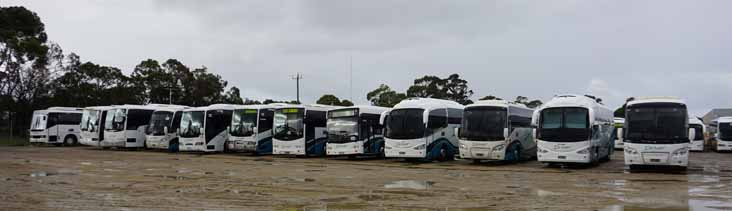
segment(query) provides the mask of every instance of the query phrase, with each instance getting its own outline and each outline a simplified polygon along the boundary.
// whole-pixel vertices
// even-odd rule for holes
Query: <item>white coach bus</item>
[[[78,144],[80,129],[80,125],[82,114],[81,108],[61,107],[51,107],[44,110],[37,110],[33,112],[30,128],[30,143],[42,143],[53,144],[59,146],[61,145],[70,146]]]
[[[283,105],[281,104],[269,104],[265,105],[238,105],[234,109],[229,132],[229,136],[226,142],[225,151],[244,152],[250,152],[256,155],[272,154],[272,128],[274,116],[274,109]]]
[[[100,142],[104,137],[104,125],[107,112],[114,106],[95,106],[84,108],[82,112],[82,118],[80,126],[80,137],[79,142],[83,145],[99,147]]]
[[[639,166],[649,165],[652,166],[669,166],[678,167],[684,169],[687,167],[690,142],[695,136],[695,131],[688,128],[688,115],[686,105],[681,99],[673,97],[649,97],[645,98],[636,98],[628,102],[626,106],[626,121],[624,133],[625,143],[624,149],[625,159],[625,164],[632,170]]]
[[[720,117],[714,121],[716,125],[717,131],[715,135],[716,145],[715,147],[716,151],[732,151],[732,117]]]
[[[465,107],[461,126],[458,132],[460,157],[464,159],[471,159],[476,163],[485,160],[517,161],[530,159],[536,156],[536,143],[532,135],[531,120],[533,113],[533,109],[528,108],[524,105],[503,100],[484,100]]]
[[[183,110],[189,107],[184,106],[175,105],[156,105],[157,107],[151,116],[150,121],[146,130],[145,147],[153,149],[166,149],[170,152],[177,152],[179,148],[179,142],[177,133],[177,129],[180,125]]]
[[[593,99],[582,95],[570,95],[558,95],[534,112],[533,123],[536,128],[536,135],[538,148],[537,157],[540,162],[545,163],[582,163],[586,164],[609,160],[611,155],[614,151],[613,139],[615,130],[613,112]]]
[[[178,133],[179,137],[179,151],[186,151],[213,152],[223,152],[225,143],[228,137],[228,129],[231,123],[232,114],[236,105],[220,104],[215,104],[208,106],[185,109],[183,112]]]
[[[615,129],[616,129],[614,144],[614,149],[617,150],[622,150],[624,145],[623,134],[622,136],[623,127],[625,123],[625,119],[623,118],[615,117],[614,120]]]
[[[706,131],[706,128],[702,121],[696,118],[689,118],[689,128],[693,128],[695,131],[693,141],[691,141],[690,151],[692,151],[699,152],[704,151],[704,144],[705,140],[704,135]]]
[[[327,155],[346,155],[350,157],[354,157],[358,155],[372,155],[383,156],[384,150],[383,125],[379,122],[381,114],[389,110],[389,108],[373,106],[350,106],[352,107],[334,109],[328,112],[327,127],[328,140],[326,145],[327,147],[326,151]]]
[[[392,110],[383,114],[383,119],[385,127],[385,157],[405,158],[411,160],[425,160],[429,161],[436,160],[441,161],[452,160],[458,153],[458,138],[454,131],[460,126],[463,115],[464,106],[454,101],[426,98],[411,98],[402,101],[394,106]]]
[[[104,124],[103,140],[101,140],[99,146],[107,148],[107,147],[130,148],[142,148],[145,144],[145,131],[150,121],[152,114],[156,108],[155,106],[145,105],[118,105],[120,106],[115,106],[107,111]]]
[[[275,109],[273,125],[273,154],[277,155],[322,156],[326,155],[326,151],[325,144],[327,140],[326,132],[327,122],[327,111],[338,107],[322,105],[290,105]]]

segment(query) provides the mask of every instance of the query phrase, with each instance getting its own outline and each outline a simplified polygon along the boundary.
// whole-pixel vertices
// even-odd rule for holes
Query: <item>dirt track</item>
[[[478,165],[465,161],[414,164],[395,160],[366,159],[350,160],[335,158],[293,158],[262,156],[256,157],[243,154],[172,154],[154,151],[106,151],[84,147],[63,148],[49,147],[1,147],[0,153],[0,210],[32,209],[79,209],[88,210],[111,209],[161,209],[165,210],[198,209],[297,210],[542,210],[701,210],[732,209],[732,155],[709,152],[691,154],[690,169],[685,173],[628,173],[623,169],[622,152],[616,152],[612,161],[591,168],[573,169],[549,168],[535,161],[512,164],[487,163]]]

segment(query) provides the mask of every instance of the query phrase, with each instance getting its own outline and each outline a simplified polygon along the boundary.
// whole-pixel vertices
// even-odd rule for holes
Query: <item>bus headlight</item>
[[[627,147],[627,145],[624,149],[624,150],[626,153],[635,155],[639,154],[638,150],[634,149],[635,148]]]
[[[538,151],[540,153],[548,153],[549,151],[545,149],[541,148],[538,148],[537,152]]]
[[[389,146],[385,146],[385,149],[389,149],[389,150],[393,148]]]
[[[682,156],[687,154],[689,148],[685,147],[680,149],[679,149],[673,152],[672,155],[675,156]]]
[[[590,150],[588,149],[590,148],[586,148],[584,149],[583,149],[579,151],[576,152],[579,154],[588,154]]]
[[[350,139],[351,141],[355,141],[358,139],[354,136],[351,136]]]
[[[491,150],[496,151],[500,151],[504,149],[505,145],[506,144],[500,144],[496,146]]]
[[[460,146],[459,144],[460,148],[463,148],[464,149],[468,147],[464,144],[460,144]]]
[[[426,144],[420,144],[413,148],[415,150],[422,150],[426,148]]]

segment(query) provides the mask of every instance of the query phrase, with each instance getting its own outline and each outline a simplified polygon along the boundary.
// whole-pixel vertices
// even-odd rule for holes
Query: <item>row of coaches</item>
[[[426,98],[409,98],[390,108],[367,106],[338,107],[321,105],[298,105],[280,104],[258,105],[235,105],[219,104],[194,108],[172,105],[127,105],[90,107],[82,109],[56,107],[41,111],[34,115],[30,140],[35,142],[45,140],[50,143],[73,143],[77,140],[86,145],[105,147],[142,147],[164,149],[172,151],[198,151],[207,152],[230,151],[285,155],[315,156],[334,155],[352,156],[363,155],[376,155],[414,160],[450,160],[458,156],[478,162],[485,160],[519,161],[535,158],[544,163],[596,163],[609,160],[616,147],[622,146],[625,154],[625,162],[632,167],[639,165],[667,165],[685,167],[688,162],[688,151],[696,149],[696,142],[704,128],[688,117],[685,103],[677,98],[637,98],[627,103],[625,119],[613,118],[613,112],[593,99],[580,95],[558,95],[535,111],[523,105],[501,100],[488,100],[465,106],[452,101]],[[729,137],[731,119],[720,118],[716,121],[719,128],[718,139]],[[53,113],[69,113],[62,118],[70,129],[46,123]],[[42,135],[38,128],[48,128]],[[719,145],[732,146],[720,140]],[[72,116],[81,120],[72,121]],[[78,129],[72,128],[75,122]]]

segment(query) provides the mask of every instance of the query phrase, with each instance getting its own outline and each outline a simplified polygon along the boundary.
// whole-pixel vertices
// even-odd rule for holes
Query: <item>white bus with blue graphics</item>
[[[228,129],[230,126],[233,112],[236,107],[235,105],[221,104],[215,104],[210,106],[185,109],[182,114],[180,125],[178,129],[179,143],[179,151],[186,151],[209,152],[220,152],[224,151],[225,142],[228,137]]]
[[[155,110],[157,106],[143,105],[118,105],[120,106],[115,106],[107,111],[104,124],[103,140],[99,141],[99,146],[104,147],[135,148],[142,148],[145,144],[145,131],[150,121],[152,114]]]
[[[381,114],[389,110],[389,108],[373,106],[350,106],[352,107],[334,109],[328,112],[327,127],[328,140],[326,146],[326,151],[327,155],[345,155],[350,157],[354,157],[358,155],[372,155],[383,156],[384,149],[383,126],[380,122]]]
[[[691,142],[690,151],[699,152],[704,151],[704,144],[705,140],[704,135],[706,132],[706,127],[701,120],[700,120],[696,118],[689,118],[689,128],[693,128],[695,131],[693,140]]]
[[[732,151],[732,117],[719,117],[713,123],[716,127],[717,131],[714,136],[716,141],[716,145],[715,147],[716,151]]]
[[[165,149],[171,152],[177,152],[179,148],[179,141],[177,133],[177,129],[180,125],[183,110],[189,107],[176,105],[157,105],[158,108],[152,113],[149,125],[146,130],[146,134],[145,147],[153,149]]]
[[[63,145],[70,146],[78,144],[80,129],[80,124],[82,117],[82,108],[60,107],[51,107],[44,110],[37,110],[33,112],[30,128],[30,143],[34,144],[36,143],[53,144],[58,146]]]
[[[249,152],[257,155],[272,154],[272,128],[274,117],[274,109],[283,105],[279,104],[269,104],[267,105],[240,105],[235,107],[232,118],[229,132],[229,136],[226,142],[226,146],[225,151],[242,152]]]
[[[404,158],[411,160],[441,161],[452,160],[458,153],[458,138],[454,131],[460,126],[463,115],[464,106],[453,101],[428,98],[412,98],[406,99],[395,105],[391,111],[384,113],[385,137],[385,157]]]
[[[95,106],[93,107],[87,107],[83,109],[82,114],[82,120],[80,126],[81,131],[79,141],[82,145],[93,146],[97,147],[104,138],[104,125],[107,112],[114,106]]]
[[[565,164],[570,163],[595,164],[601,161],[608,161],[614,150],[614,142],[615,130],[613,112],[594,99],[581,95],[566,94],[556,96],[534,112],[533,123],[536,128],[536,138],[538,147],[537,160],[543,163],[556,163]]]
[[[503,100],[485,100],[466,106],[464,110],[461,127],[458,131],[460,157],[463,159],[470,159],[477,163],[483,160],[517,161],[530,159],[536,157],[536,143],[533,137],[531,125],[531,120],[533,113],[533,109],[528,108],[524,105]]]
[[[326,152],[327,132],[326,133],[327,121],[327,111],[338,107],[322,105],[289,105],[275,109],[273,125],[273,154],[278,155],[317,156],[325,156]]]
[[[641,166],[666,166],[677,167],[683,169],[687,168],[690,142],[695,136],[695,130],[688,127],[688,116],[686,104],[681,99],[674,97],[646,97],[644,98],[636,98],[628,102],[626,106],[626,120],[624,134],[625,142],[624,151],[625,163],[631,170]]]

